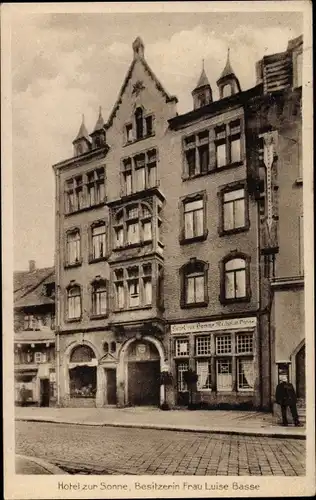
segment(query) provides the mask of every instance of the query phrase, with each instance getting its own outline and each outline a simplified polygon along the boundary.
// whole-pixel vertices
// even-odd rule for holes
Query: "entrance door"
[[[151,361],[131,362],[128,363],[128,392],[129,402],[133,405],[159,405],[160,399],[160,361]]]
[[[305,345],[303,345],[299,351],[296,356],[296,387],[297,397],[305,399]]]
[[[107,382],[107,401],[109,405],[115,405],[117,401],[116,396],[116,370],[114,369],[108,369],[106,370]]]
[[[41,379],[40,382],[40,406],[44,407],[48,407],[49,406],[50,392],[50,386],[49,379]]]

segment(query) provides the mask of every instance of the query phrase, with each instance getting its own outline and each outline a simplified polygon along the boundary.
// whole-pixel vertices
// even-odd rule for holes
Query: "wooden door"
[[[146,361],[142,362],[128,362],[128,400],[133,405],[159,405],[160,399],[160,361]]]
[[[108,369],[106,370],[107,380],[107,403],[110,405],[115,405],[117,401],[116,392],[116,370],[114,369]]]

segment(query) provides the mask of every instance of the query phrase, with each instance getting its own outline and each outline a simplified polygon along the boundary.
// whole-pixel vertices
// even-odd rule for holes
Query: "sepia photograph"
[[[2,137],[4,142],[3,203],[12,214],[3,225],[4,310],[6,323],[4,345],[6,399],[4,403],[8,459],[6,473],[7,499],[259,496],[269,493],[276,496],[313,494],[315,483],[313,412],[314,371],[313,288],[308,275],[313,276],[312,75],[311,9],[309,2],[256,2],[197,2],[142,4],[63,4],[5,5],[2,14],[2,72],[5,76],[2,91]]]

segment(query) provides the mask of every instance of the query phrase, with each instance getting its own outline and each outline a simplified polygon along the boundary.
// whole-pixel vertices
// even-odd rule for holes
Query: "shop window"
[[[212,388],[211,385],[211,364],[210,360],[197,360],[196,363],[196,370],[198,377],[197,386],[197,390],[200,391],[205,390],[209,390]]]
[[[242,333],[244,334],[238,334],[236,338],[237,338],[237,353],[240,354],[248,354],[253,352],[253,335],[251,334],[246,334]]]
[[[252,358],[248,359],[249,358],[242,358],[237,360],[237,391],[246,391],[253,390],[254,386],[254,367]]]
[[[184,392],[188,391],[188,388],[186,383],[184,380],[184,372],[188,371],[189,367],[189,363],[187,362],[182,362],[177,365],[177,384],[178,392]]]
[[[197,356],[201,356],[210,355],[211,351],[211,340],[210,336],[209,336],[203,335],[205,336],[197,336],[195,339],[195,346],[196,354]]]
[[[92,282],[92,316],[103,316],[107,314],[107,284],[105,280],[99,279]]]
[[[191,259],[189,263],[184,265],[180,270],[181,292],[181,308],[190,307],[205,306],[208,302],[207,277],[208,264],[202,261],[199,261],[195,259]]]
[[[222,335],[216,337],[216,354],[224,354],[231,353],[232,351],[232,342],[231,335]]]
[[[175,342],[175,355],[176,357],[189,356],[189,340],[187,339],[176,339]]]
[[[66,261],[66,265],[76,265],[81,263],[81,247],[80,230],[78,229],[73,229],[75,230],[68,231],[66,237],[67,252]]]
[[[81,315],[81,290],[79,285],[70,285],[67,290],[67,315],[69,320],[80,319]]]
[[[92,260],[97,260],[105,258],[106,254],[106,226],[104,222],[99,222],[92,225],[91,229],[91,233],[92,255]]]
[[[216,360],[216,364],[217,386],[217,391],[232,391],[233,387],[232,364],[231,359],[226,359],[222,358]]]
[[[74,398],[94,398],[96,394],[96,367],[84,366],[78,366],[69,370],[70,388],[70,396]]]
[[[232,256],[225,257],[221,263],[221,293],[220,297],[222,303],[236,302],[241,301],[250,301],[250,258],[242,254],[235,253],[230,255]]]

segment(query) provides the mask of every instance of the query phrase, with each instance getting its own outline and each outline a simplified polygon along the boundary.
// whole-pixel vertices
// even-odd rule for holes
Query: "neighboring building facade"
[[[74,143],[74,157],[54,165],[56,177],[56,262],[57,306],[56,347],[58,402],[62,406],[159,405],[166,399],[170,405],[187,404],[188,393],[183,374],[190,368],[198,373],[196,401],[211,406],[270,408],[271,404],[271,373],[272,351],[282,344],[269,339],[272,311],[269,300],[270,278],[261,271],[269,259],[264,257],[265,209],[262,200],[267,198],[267,193],[260,193],[262,135],[268,129],[255,116],[268,97],[265,79],[252,89],[242,91],[229,59],[217,83],[219,100],[213,102],[213,92],[203,68],[196,88],[192,91],[193,111],[179,116],[176,111],[177,98],[167,93],[145,61],[143,41],[138,37],[133,44],[133,60],[106,125],[100,112],[94,131],[89,136],[83,122]],[[171,375],[172,382],[165,390],[160,384],[163,370]],[[283,128],[285,124],[277,121],[273,125]],[[266,105],[272,109],[271,98]]]
[[[55,371],[55,277],[54,267],[37,269],[34,261],[30,261],[29,271],[14,272],[14,364],[15,386],[15,400],[17,404],[22,404],[22,399],[25,399],[25,404],[34,404],[42,406],[54,405],[57,398]]]
[[[305,399],[305,335],[304,310],[303,196],[302,127],[302,68],[303,38],[299,37],[290,41],[285,52],[265,57],[257,65],[258,82],[263,83],[263,95],[249,101],[247,115],[249,148],[252,152],[249,164],[249,176],[259,175],[259,200],[261,219],[261,247],[262,335],[265,351],[270,353],[271,362],[267,365],[272,372],[264,374],[267,382],[264,387],[267,399],[273,400],[280,373],[286,372],[294,386],[299,398]]]

